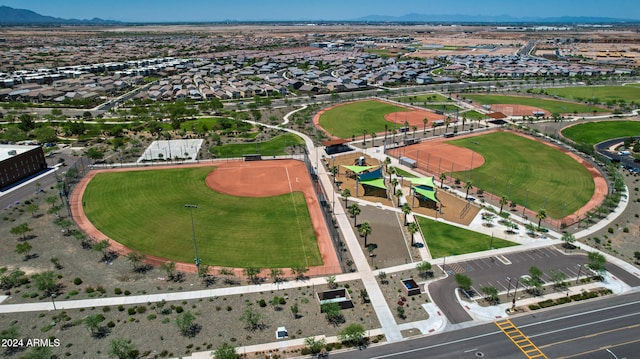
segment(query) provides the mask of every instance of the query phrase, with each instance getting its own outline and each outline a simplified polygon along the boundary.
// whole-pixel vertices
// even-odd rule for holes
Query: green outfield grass
[[[459,116],[461,118],[465,115],[467,119],[474,120],[481,120],[487,118],[487,116],[479,112],[474,110],[470,110],[463,113],[460,113]]]
[[[494,95],[476,95],[465,95],[465,97],[481,104],[517,104],[531,106],[546,110],[552,113],[556,113],[560,114],[565,113],[584,113],[603,112],[610,112],[609,110],[594,106],[590,106],[583,104],[529,97]]]
[[[406,103],[415,103],[413,104],[436,102],[454,102],[450,99],[442,95],[434,93],[429,94],[424,94],[409,96],[404,96],[399,98],[395,98],[396,101]]]
[[[577,143],[593,145],[606,140],[615,138],[636,136],[640,136],[640,121],[602,121],[600,122],[592,122],[580,124],[564,128],[561,132],[564,136]]]
[[[83,198],[84,209],[91,222],[106,235],[128,247],[141,252],[181,262],[194,263],[194,255],[190,211],[184,204],[195,204],[200,207],[193,210],[193,220],[197,242],[198,254],[204,264],[239,268],[254,267],[266,268],[277,267],[284,268],[321,265],[322,261],[304,195],[300,192],[278,196],[261,198],[234,197],[215,192],[206,186],[205,178],[212,171],[211,167],[105,173],[99,174],[89,183]]]
[[[218,158],[231,158],[240,157],[246,154],[260,154],[264,156],[273,156],[286,155],[285,148],[295,145],[304,144],[304,140],[296,135],[287,133],[288,134],[280,135],[268,141],[263,142],[259,142],[236,144],[231,144],[212,147],[208,150]]]
[[[389,128],[393,128],[393,123],[385,120],[384,115],[395,112],[402,112],[407,111],[405,108],[377,101],[370,100],[368,101],[361,101],[338,106],[325,112],[320,118],[320,125],[330,133],[341,138],[349,139],[353,136],[362,136],[364,129],[370,134],[373,133],[384,132],[386,123]]]
[[[640,88],[633,86],[582,86],[578,87],[549,88],[543,89],[550,95],[554,95],[569,99],[589,101],[597,98],[597,102],[605,102],[613,100],[623,100],[629,103],[633,101],[638,102],[640,98]]]
[[[497,132],[489,134],[448,141],[449,144],[468,148],[481,154],[485,160],[484,165],[469,172],[454,172],[453,176],[463,181],[470,178],[473,185],[498,196],[507,196],[509,200],[526,207],[536,211],[544,208],[550,218],[560,218],[562,214],[572,213],[587,203],[594,193],[595,184],[587,169],[566,154],[542,143],[507,132]]]
[[[433,258],[441,258],[447,256],[479,252],[490,249],[490,246],[494,248],[502,248],[518,245],[515,243],[497,238],[490,239],[492,237],[483,234],[432,220],[427,218],[417,216],[418,222],[420,226],[427,245]]]

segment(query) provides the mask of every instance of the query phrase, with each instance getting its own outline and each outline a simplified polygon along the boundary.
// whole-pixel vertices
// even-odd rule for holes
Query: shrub
[[[542,308],[545,308],[550,307],[555,305],[554,301],[550,299],[548,300],[542,301],[537,304]]]
[[[135,315],[136,313],[136,307],[131,307],[127,309],[128,314],[131,315]]]
[[[105,312],[105,313],[110,311],[110,307],[108,306],[106,306],[102,308],[102,311]]]
[[[614,229],[611,227],[610,226],[607,230],[607,232],[611,234],[614,233]]]
[[[175,309],[176,313],[182,313],[184,310],[182,306],[176,306]]]
[[[142,314],[142,313],[146,312],[146,306],[140,306],[136,308],[137,313]]]
[[[107,323],[107,327],[111,328],[115,327],[115,323],[112,321],[111,321]]]
[[[531,304],[528,306],[530,310],[537,310],[541,308],[539,305],[533,304]]]
[[[81,278],[77,277],[73,279],[73,283],[76,285],[79,285],[83,283],[81,282],[83,282]]]
[[[122,305],[118,305],[117,309],[121,312],[125,310],[124,306]]]
[[[151,314],[147,316],[148,321],[149,320],[153,320],[157,318],[156,314]]]
[[[114,288],[114,294],[118,295],[122,294],[122,292],[121,288]]]
[[[565,304],[570,302],[573,300],[569,297],[562,297],[557,299],[556,300],[556,304],[560,305],[561,304]]]
[[[96,289],[96,291],[102,294],[104,294],[106,291],[103,286],[98,286]]]
[[[264,299],[260,299],[259,304],[259,306],[263,308],[267,306],[267,304],[265,300]]]
[[[126,296],[130,295],[131,293],[129,290],[125,290],[124,293]]]

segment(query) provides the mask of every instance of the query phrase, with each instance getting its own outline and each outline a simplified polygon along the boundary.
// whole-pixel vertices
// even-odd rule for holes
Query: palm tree
[[[411,213],[412,209],[408,203],[406,203],[402,205],[402,211],[404,214],[404,225],[407,226],[407,218],[410,213]]]
[[[546,218],[547,218],[546,210],[544,209],[540,209],[538,213],[536,214],[536,218],[539,220],[538,225],[538,230],[540,230],[541,226],[541,221]]]
[[[464,131],[464,126],[467,119],[466,116],[466,114],[463,114],[462,121],[462,131]]]
[[[360,235],[364,237],[364,247],[367,247],[367,236],[371,234],[372,230],[372,228],[369,223],[370,222],[365,222],[361,224],[359,230]]]
[[[444,184],[444,183],[446,179],[447,178],[446,173],[442,172],[439,176],[439,178],[441,182],[441,189],[443,188]]]
[[[385,169],[385,171],[388,171],[389,169],[389,164],[391,164],[391,158],[387,156],[384,161]]]
[[[344,189],[341,194],[345,201],[345,207],[347,207],[348,203],[348,199],[351,195],[350,190],[348,189]]]
[[[472,181],[467,181],[465,185],[466,192],[465,199],[466,201],[468,198],[469,190],[473,188]]]
[[[437,126],[436,122],[432,122],[431,126],[432,128],[432,135],[434,136],[436,135],[436,131],[435,130]]]
[[[412,132],[413,130],[412,138],[415,139],[415,135],[417,128],[417,126],[412,126]]]
[[[419,232],[419,227],[417,223],[413,222],[411,223],[410,223],[407,229],[411,235],[411,243],[412,247],[414,245],[414,241],[415,233]]]
[[[365,129],[363,129],[363,146],[366,145],[366,140],[367,130]]]
[[[396,196],[398,200],[398,206],[402,205],[400,203],[400,199],[401,199],[403,195],[403,191],[400,189],[398,189],[395,193]]]
[[[357,217],[361,212],[361,210],[358,204],[357,203],[353,203],[349,208],[348,210],[350,214],[354,219],[354,226],[357,226],[356,222],[357,218]]]
[[[445,125],[445,134],[448,130],[448,126],[449,126],[451,122],[451,119],[448,115],[447,118],[446,118],[444,123]]]
[[[425,117],[423,120],[423,134],[426,134],[426,125],[428,121]]]
[[[500,199],[499,204],[500,202],[500,214],[501,214],[503,210],[503,206],[508,203],[508,200],[506,196],[502,196]]]

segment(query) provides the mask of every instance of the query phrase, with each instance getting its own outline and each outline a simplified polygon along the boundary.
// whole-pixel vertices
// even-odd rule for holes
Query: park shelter
[[[376,167],[377,166],[367,166],[347,165],[343,165],[341,166],[347,170],[347,177],[354,177],[364,172],[372,169]]]
[[[414,193],[417,194],[418,199],[422,206],[423,200],[425,207],[436,207],[440,202],[436,196],[437,188],[435,185],[433,177],[425,177],[421,178],[406,178],[411,182]]]

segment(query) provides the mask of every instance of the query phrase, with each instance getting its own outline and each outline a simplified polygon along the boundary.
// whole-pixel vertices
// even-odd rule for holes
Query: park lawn
[[[345,139],[362,135],[365,129],[368,134],[384,132],[386,124],[389,128],[394,124],[392,122],[385,120],[384,116],[390,113],[407,111],[407,109],[386,103],[372,100],[366,100],[337,106],[325,112],[320,118],[320,124],[325,130],[334,135]]]
[[[219,146],[213,146],[208,150],[218,158],[232,158],[241,157],[247,154],[260,154],[264,156],[277,156],[286,155],[285,148],[295,145],[304,144],[304,140],[296,135],[288,133],[287,134],[279,135],[268,141],[236,144],[230,144]]]
[[[472,231],[427,218],[417,216],[418,221],[427,245],[433,258],[440,258],[453,255],[458,255],[478,252],[491,249],[489,247],[498,248],[503,248],[518,245],[516,243],[497,238],[493,238],[484,234]]]
[[[397,175],[402,177],[409,178],[416,178],[417,176],[402,169],[396,167],[396,171]]]
[[[459,114],[459,117],[462,118],[463,116],[471,120],[481,120],[487,118],[487,116],[486,115],[474,110],[470,110]]]
[[[640,136],[640,121],[602,121],[598,122],[592,122],[580,124],[564,128],[561,132],[564,136],[577,143],[593,145],[606,140],[623,137]]]
[[[628,103],[633,102],[637,102],[640,97],[640,88],[632,86],[581,86],[579,87],[545,88],[544,91],[550,95],[554,95],[569,99],[589,101],[598,99],[596,102],[606,102],[614,100],[623,100]]]
[[[519,96],[487,95],[471,94],[473,95],[465,95],[465,97],[482,104],[515,104],[531,106],[546,110],[552,113],[564,114],[571,113],[584,113],[603,112],[610,112],[610,110],[602,108],[583,104],[545,99]]]
[[[451,98],[435,93],[427,93],[429,94],[424,94],[408,96],[404,96],[399,98],[393,99],[399,102],[406,103],[410,103],[419,104],[420,102],[424,103],[437,102],[452,102]]]
[[[203,130],[203,126],[206,126],[209,131],[218,123],[218,118],[208,117],[206,118],[201,118],[193,120],[188,120],[181,123],[180,128],[186,131],[193,131],[198,132]]]
[[[563,152],[539,142],[507,132],[495,132],[489,134],[448,141],[448,144],[468,148],[481,154],[485,160],[484,165],[471,171],[454,172],[452,176],[464,182],[470,178],[473,185],[497,196],[506,196],[509,200],[535,211],[545,209],[548,217],[558,218],[576,211],[588,202],[594,192],[595,184],[588,170],[578,162]]]
[[[102,173],[96,175],[89,184],[83,198],[84,209],[89,219],[98,229],[111,238],[134,250],[180,262],[194,263],[194,255],[190,211],[184,204],[196,204],[198,208],[192,210],[198,254],[204,264],[240,268],[254,267],[265,268],[281,268],[317,266],[322,264],[315,234],[303,193],[296,192],[279,196],[259,198],[236,197],[217,193],[206,186],[205,178],[215,168],[209,167]]]

